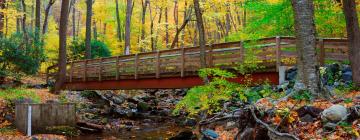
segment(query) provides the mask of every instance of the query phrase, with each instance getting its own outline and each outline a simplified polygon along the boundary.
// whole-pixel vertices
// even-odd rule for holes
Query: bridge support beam
[[[153,79],[136,79],[138,80],[133,79],[123,80],[95,81],[79,82],[65,83],[62,89],[71,90],[116,90],[120,89],[124,90],[137,89],[171,89],[186,88],[190,88],[195,86],[199,86],[204,84],[202,78],[195,76],[191,76],[187,77],[177,77]],[[254,85],[257,83],[262,83],[266,81],[270,83],[275,85],[279,84],[279,77],[278,72],[263,72],[261,73],[255,73],[251,75],[252,80]],[[244,83],[245,77],[241,75],[236,78],[232,79],[228,79],[229,81],[239,83]]]

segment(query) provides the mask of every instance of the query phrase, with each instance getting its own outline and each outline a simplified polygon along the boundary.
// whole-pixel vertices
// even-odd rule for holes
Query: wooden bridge
[[[61,88],[71,90],[101,90],[124,89],[147,89],[156,88],[160,89],[171,88],[187,88],[204,84],[198,76],[198,71],[200,68],[200,47],[186,47],[184,48],[176,49],[112,57],[87,60],[75,61],[67,63],[66,83]],[[272,37],[251,41],[234,42],[215,44],[210,44],[206,46],[206,65],[211,68],[217,67],[235,72],[235,68],[241,64],[251,62],[257,62],[257,65],[261,65],[266,68],[251,74],[252,82],[262,82],[266,80],[274,84],[279,84],[279,77],[278,68],[281,66],[293,66],[296,62],[296,39],[293,37]],[[323,39],[317,39],[317,48],[320,64],[324,65],[326,61],[348,61],[348,48],[346,39]],[[49,79],[56,77],[57,70],[54,66],[48,68],[47,73]],[[245,80],[243,75],[237,73],[239,77],[228,80],[241,83]]]

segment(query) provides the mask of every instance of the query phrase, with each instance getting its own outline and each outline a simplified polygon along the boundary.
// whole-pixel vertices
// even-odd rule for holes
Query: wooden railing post
[[[119,72],[120,68],[119,63],[120,59],[119,58],[121,57],[117,56],[116,59],[116,80],[119,80],[120,78]]]
[[[211,67],[209,68],[213,67],[213,46],[211,43],[209,46],[209,53],[208,51],[209,59],[208,57],[209,60],[208,66],[209,65],[208,67]]]
[[[160,51],[158,50],[156,54],[156,78],[160,78]]]
[[[88,60],[85,60],[84,63],[84,72],[83,81],[86,82],[87,80],[87,68]]]
[[[98,77],[99,79],[97,80],[102,81],[102,74],[103,64],[102,64],[103,62],[103,58],[100,58],[99,62],[100,60],[99,65],[99,71],[98,75],[99,73]]]
[[[138,54],[135,54],[134,61],[134,78],[137,79],[138,79],[138,71],[139,59]]]
[[[323,38],[319,38],[319,42],[320,54],[319,56],[320,66],[324,66],[325,62],[325,53],[324,42]]]
[[[281,39],[278,35],[276,38],[276,71],[279,71],[279,67],[281,66]]]
[[[240,52],[240,62],[241,64],[244,63],[245,59],[245,50],[244,43],[242,40],[240,43],[240,50],[239,48]]]
[[[73,77],[74,65],[73,61],[72,63],[71,61],[70,70],[70,77],[69,81],[72,82],[73,80],[72,81]]]
[[[181,77],[184,77],[185,75],[185,49],[183,48],[181,48],[181,57],[180,55],[181,59]]]

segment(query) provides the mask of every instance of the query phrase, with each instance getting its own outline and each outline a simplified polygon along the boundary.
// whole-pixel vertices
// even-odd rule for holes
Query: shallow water
[[[85,134],[77,137],[71,138],[68,139],[73,140],[123,140],[165,140],[174,136],[178,133],[188,128],[178,126],[174,124],[155,124],[157,125],[143,126],[142,127],[137,129],[133,129],[130,131],[125,130],[121,130],[117,132],[105,132],[98,134]]]

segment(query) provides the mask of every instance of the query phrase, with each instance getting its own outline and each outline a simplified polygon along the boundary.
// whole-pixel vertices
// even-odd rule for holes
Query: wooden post
[[[84,63],[84,72],[83,81],[86,82],[87,80],[87,68],[88,60],[85,60]]]
[[[160,78],[160,51],[158,50],[156,54],[156,78]]]
[[[71,62],[70,73],[70,80],[69,78],[70,82],[74,81],[72,80],[73,78],[74,64],[75,63]]]
[[[116,59],[116,80],[119,80],[120,79],[119,70],[120,68],[119,63],[120,59],[119,58],[121,57],[117,56]]]
[[[183,48],[181,48],[181,57],[180,55],[181,59],[181,77],[184,77],[185,75],[185,49]]]
[[[138,54],[135,54],[134,61],[134,78],[137,79],[138,79],[138,67],[139,61],[138,63],[139,59]]]
[[[241,64],[244,63],[245,59],[245,52],[244,43],[242,40],[240,43],[240,62]]]
[[[320,66],[324,66],[325,64],[325,53],[324,42],[323,38],[320,38],[319,40],[320,54],[319,56]]]
[[[278,35],[276,38],[276,67],[277,73],[279,70],[280,65],[281,67],[281,39]]]
[[[207,67],[211,67],[209,68],[213,67],[213,46],[211,43],[209,46],[209,53],[208,51],[209,59],[208,57],[209,60],[209,64],[208,62],[209,66]]]
[[[103,58],[100,58],[99,67],[99,74],[98,72],[99,76],[98,74],[99,81],[102,81],[102,71],[103,67],[102,62],[103,64]]]

